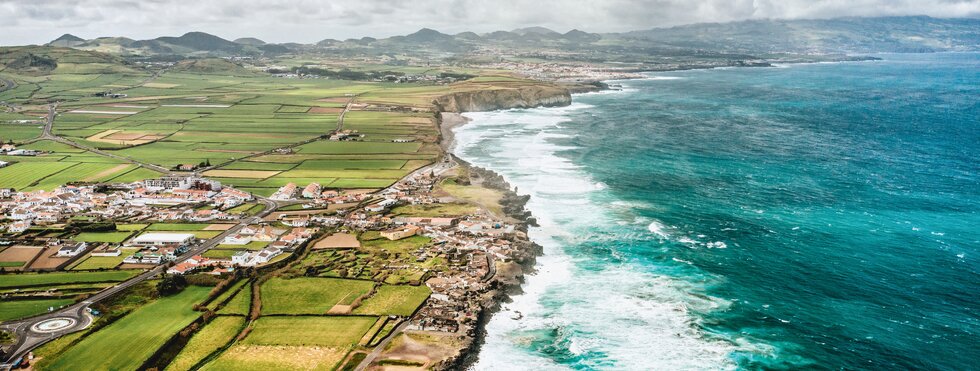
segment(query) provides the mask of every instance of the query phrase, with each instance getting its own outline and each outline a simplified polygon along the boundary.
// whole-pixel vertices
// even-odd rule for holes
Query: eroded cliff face
[[[517,108],[547,107],[566,106],[570,104],[572,100],[569,90],[558,86],[536,85],[532,86],[509,88],[496,88],[452,93],[438,98],[433,102],[441,111],[461,113]]]

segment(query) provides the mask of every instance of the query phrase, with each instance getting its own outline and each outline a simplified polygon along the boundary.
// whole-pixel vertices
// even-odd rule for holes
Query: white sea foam
[[[598,197],[607,200],[606,186],[592,179],[577,166],[556,153],[567,148],[554,143],[554,139],[568,137],[560,130],[567,114],[589,106],[574,104],[563,108],[504,111],[466,114],[472,121],[456,130],[456,154],[476,165],[497,171],[522,193],[532,195],[528,205],[541,225],[529,230],[529,236],[544,248],[544,255],[537,260],[536,273],[527,278],[522,294],[513,297],[507,311],[493,316],[487,325],[488,333],[477,362],[472,368],[476,370],[535,370],[568,369],[551,359],[548,353],[535,351],[535,344],[544,343],[582,357],[577,366],[602,369],[729,369],[734,367],[729,356],[735,348],[728,342],[708,339],[697,328],[699,317],[693,314],[725,309],[727,301],[698,294],[700,288],[689,282],[650,272],[649,267],[629,263],[611,264],[600,269],[584,268],[592,258],[566,254],[565,247],[587,241],[597,243],[627,239],[668,238],[667,227],[656,221],[645,220],[649,234],[603,232],[605,228],[640,219],[625,210],[644,206],[618,201],[612,203],[593,201]],[[611,257],[625,261],[619,252],[611,251]],[[519,320],[512,319],[518,310],[524,316]]]
[[[666,227],[657,221],[653,221],[647,227],[650,232],[653,233],[663,239],[669,239],[669,234],[665,230]]]

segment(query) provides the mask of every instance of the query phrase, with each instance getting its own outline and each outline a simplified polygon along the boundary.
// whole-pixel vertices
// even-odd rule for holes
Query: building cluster
[[[385,215],[389,209],[399,204],[419,205],[449,202],[453,200],[434,196],[432,191],[439,178],[430,172],[419,172],[404,179],[377,194],[375,199],[364,202],[364,206],[341,215],[311,216],[311,222],[331,226],[342,226],[356,230],[378,230],[381,237],[391,240],[399,240],[419,235],[431,238],[430,242],[410,253],[414,262],[421,263],[438,256],[446,261],[449,269],[425,275],[425,283],[434,293],[412,318],[409,325],[411,329],[457,333],[474,333],[483,298],[493,287],[493,279],[496,273],[495,262],[509,262],[515,254],[517,244],[511,240],[518,232],[512,224],[504,223],[488,215],[470,215],[463,217],[406,217]],[[386,268],[394,271],[407,268],[404,264],[388,264]]]
[[[357,203],[369,197],[363,193],[351,193],[328,189],[324,189],[318,182],[313,182],[300,189],[296,183],[288,183],[280,188],[268,198],[273,200],[282,201],[295,200],[299,198],[313,201],[305,205],[308,207],[320,207],[331,204]]]
[[[10,156],[36,156],[42,154],[42,152],[37,150],[27,149],[19,149],[13,144],[4,144],[0,146],[0,154]],[[4,162],[0,167],[6,166],[8,163]]]
[[[288,229],[279,228],[266,224],[257,224],[244,226],[238,232],[228,236],[221,243],[225,245],[234,245],[245,246],[254,242],[267,242],[266,246],[260,250],[255,251],[243,250],[231,256],[230,264],[241,266],[253,266],[265,264],[284,252],[292,251],[300,245],[308,241],[320,228],[313,228],[299,227]]]
[[[255,199],[250,193],[231,188],[222,188],[218,182],[192,177],[167,177],[126,184],[115,184],[103,192],[95,185],[63,186],[50,191],[43,190],[19,192],[9,189],[0,189],[0,214],[5,215],[8,221],[5,225],[0,221],[0,228],[9,233],[22,233],[32,226],[62,223],[75,216],[87,216],[105,220],[149,221],[192,221],[199,222],[236,219],[236,215],[223,211]]]
[[[636,66],[628,66],[619,68],[583,62],[560,62],[538,63],[515,61],[502,61],[479,65],[490,68],[513,71],[522,76],[533,79],[572,82],[584,82],[643,78],[647,76],[632,71]]]
[[[195,235],[188,233],[144,233],[131,239],[126,244],[127,247],[137,249],[132,254],[123,259],[123,263],[132,264],[148,264],[155,265],[176,260],[178,256],[188,251],[189,247],[196,242]]]

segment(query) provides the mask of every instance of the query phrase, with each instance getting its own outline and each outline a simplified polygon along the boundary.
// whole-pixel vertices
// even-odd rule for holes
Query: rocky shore
[[[499,264],[487,290],[479,296],[479,311],[476,322],[463,343],[459,353],[437,365],[434,369],[449,370],[464,369],[476,361],[486,333],[485,323],[500,309],[501,303],[509,302],[509,295],[520,293],[525,274],[533,271],[536,258],[542,254],[542,248],[527,237],[528,228],[536,225],[536,220],[525,207],[531,196],[517,194],[509,183],[501,176],[491,170],[474,166],[453,155],[454,139],[453,129],[470,121],[461,112],[487,111],[504,109],[565,106],[571,104],[572,88],[575,93],[606,89],[605,83],[588,83],[571,86],[547,85],[455,93],[438,98],[434,102],[439,110],[438,120],[442,137],[441,144],[442,150],[462,167],[467,176],[458,180],[465,185],[496,190],[503,194],[499,205],[509,222],[513,223],[518,231],[511,239],[514,249],[509,262]]]
[[[435,99],[434,103],[440,112],[452,112],[457,113],[519,108],[548,107],[565,106],[571,104],[571,93],[569,89],[561,86],[550,84],[538,84],[529,86],[492,88],[493,89],[458,92],[445,95]]]

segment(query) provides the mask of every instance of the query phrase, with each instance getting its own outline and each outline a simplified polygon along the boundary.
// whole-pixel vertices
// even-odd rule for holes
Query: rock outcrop
[[[543,85],[531,85],[527,86],[491,88],[484,90],[463,91],[449,94],[435,99],[434,103],[440,111],[460,113],[497,110],[501,109],[566,106],[570,104],[572,100],[569,90],[559,86]]]

